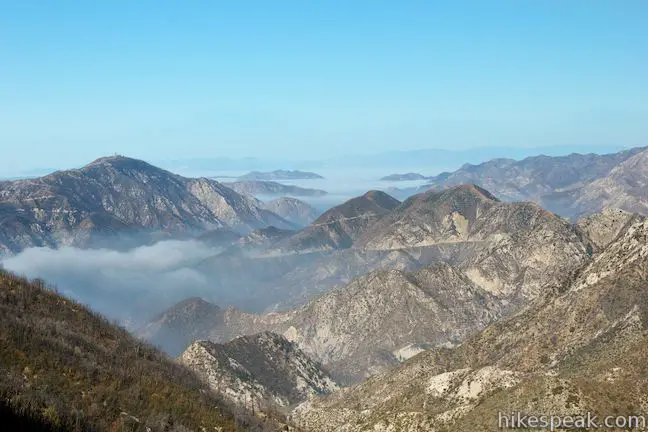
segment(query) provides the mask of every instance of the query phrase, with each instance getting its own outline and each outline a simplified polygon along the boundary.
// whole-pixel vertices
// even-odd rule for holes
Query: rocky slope
[[[304,251],[342,249],[351,247],[358,238],[363,234],[366,229],[398,206],[400,202],[387,194],[379,191],[370,191],[365,194],[347,201],[326,211],[309,226],[293,236],[279,246],[284,251]]]
[[[634,155],[615,166],[606,176],[595,180],[575,190],[544,197],[542,202],[550,206],[558,206],[564,209],[563,212],[567,215],[576,217],[595,213],[607,208],[615,208],[648,216],[648,151],[644,151]]]
[[[322,362],[343,382],[355,382],[392,366],[407,358],[413,345],[433,345],[458,343],[467,335],[485,326],[502,315],[505,309],[500,301],[475,285],[466,277],[447,264],[438,264],[410,274],[396,270],[386,271],[380,270],[358,278],[345,287],[335,290],[316,300],[297,312],[280,326],[289,339],[296,342],[308,355]]]
[[[324,362],[341,381],[354,381],[391,366],[407,358],[411,345],[435,345],[460,342],[464,337],[564,281],[572,271],[589,260],[587,237],[566,222],[532,204],[495,204],[489,218],[491,225],[477,219],[475,224],[485,240],[478,242],[463,241],[426,247],[388,251],[361,251],[353,249],[323,255],[331,268],[329,274],[324,258],[314,261],[311,253],[267,258],[249,258],[245,263],[224,255],[218,267],[213,259],[204,264],[218,272],[223,283],[231,285],[244,274],[253,279],[255,270],[264,282],[274,279],[283,292],[290,292],[292,299],[303,295],[304,287],[311,283],[323,287],[319,292],[323,293],[343,275],[357,275],[361,268],[365,273],[377,268],[391,268],[391,271],[373,271],[331,291],[302,307],[288,312],[265,315],[248,314],[229,309],[224,320],[212,323],[212,329],[191,327],[185,330],[185,342],[195,337],[224,342],[233,336],[269,330],[282,333],[315,359]],[[259,298],[259,292],[278,292],[274,285],[265,285],[263,289],[253,288],[251,294]],[[439,263],[413,273],[405,273],[435,262]],[[372,258],[361,266],[359,259]],[[287,290],[288,281],[295,287]],[[255,287],[254,282],[244,287]]]
[[[600,211],[606,208],[620,208],[628,211],[648,215],[648,209],[644,187],[648,173],[648,167],[646,160],[648,156],[647,147],[640,147],[615,153],[607,154],[572,154],[565,156],[554,157],[541,155],[518,160],[498,158],[476,165],[466,164],[454,172],[445,172],[430,178],[429,184],[414,188],[390,188],[389,192],[401,199],[430,189],[439,190],[463,184],[472,183],[490,191],[498,198],[505,201],[529,201],[537,203],[547,209],[574,220]]]
[[[276,170],[268,172],[253,171],[238,178],[241,180],[285,180],[308,179],[325,179],[322,176],[312,172],[301,171],[297,170]]]
[[[628,212],[620,209],[608,208],[601,212],[579,219],[576,224],[579,229],[582,230],[598,249],[602,249],[606,247],[615,240],[616,240],[621,233],[626,231],[629,226],[646,218],[637,214]]]
[[[326,191],[318,189],[306,188],[292,185],[288,185],[272,181],[250,180],[241,180],[233,182],[225,182],[223,184],[241,194],[253,196],[321,196],[328,195]]]
[[[443,242],[447,243],[468,240],[474,223],[480,218],[492,207],[499,203],[497,199],[485,190],[473,185],[462,185],[439,192],[431,191],[419,194],[409,198],[383,218],[370,226],[356,243],[356,247],[372,249],[393,249],[420,246],[427,246]]]
[[[430,191],[411,197],[364,232],[361,238],[355,242],[355,247],[375,250],[406,249],[415,246],[429,246],[442,244],[473,245],[473,253],[457,264],[473,282],[495,295],[508,301],[523,301],[534,297],[540,292],[542,286],[558,282],[562,276],[588,259],[592,249],[589,239],[563,219],[531,203],[503,203],[488,192],[474,185],[462,185],[438,192]]]
[[[648,222],[640,221],[627,228],[568,281],[534,300],[523,310],[511,317],[500,320],[455,348],[434,348],[416,356],[399,368],[386,374],[373,377],[357,386],[322,399],[304,403],[295,412],[302,424],[319,431],[401,431],[502,430],[497,421],[499,412],[516,412],[562,415],[591,412],[596,415],[627,415],[645,412],[648,401],[644,398],[648,388],[645,358],[648,339],[648,301]]]
[[[0,238],[3,250],[16,252],[30,246],[51,245],[89,246],[104,238],[161,232],[169,234],[192,233],[223,227],[239,230],[246,230],[271,225],[287,228],[293,226],[289,222],[262,207],[259,201],[239,194],[215,181],[206,179],[188,179],[155,167],[145,162],[120,156],[99,159],[80,169],[58,172],[35,179],[0,182],[0,216],[3,220]]]
[[[255,312],[282,310],[301,306],[336,286],[350,282],[354,278],[379,268],[410,270],[438,261],[457,262],[470,252],[467,247],[450,245],[399,251],[364,251],[351,249],[334,251],[293,254],[275,254],[264,251],[288,237],[293,233],[270,228],[252,232],[222,253],[206,259],[196,266],[196,270],[211,281],[210,291],[200,295],[208,300],[223,304],[234,304]]]
[[[198,341],[189,346],[180,358],[180,362],[198,373],[211,388],[236,405],[241,406],[250,411],[268,411],[274,409],[287,409],[314,396],[328,394],[338,389],[337,385],[318,364],[314,362],[295,345],[283,337],[273,333],[266,332],[255,335],[240,337],[225,344],[217,344],[207,341]]]
[[[353,381],[391,366],[406,358],[416,347],[458,342],[487,323],[524,305],[564,282],[574,270],[586,263],[597,248],[584,231],[532,203],[502,203],[487,192],[475,186],[462,186],[442,192],[428,192],[412,198],[383,215],[377,222],[366,227],[357,244],[367,239],[375,249],[353,248],[328,252],[237,257],[227,253],[201,263],[201,271],[215,271],[224,287],[240,286],[239,295],[248,290],[250,299],[262,300],[265,295],[293,300],[293,308],[313,299],[306,305],[285,313],[268,315],[239,314],[212,331],[201,332],[201,338],[225,342],[227,337],[267,330],[279,332],[296,341],[306,353],[323,362],[342,380]],[[407,247],[407,243],[418,244],[412,238],[419,239],[425,246]],[[447,323],[451,323],[456,332],[448,331]],[[453,294],[463,301],[453,303]],[[444,290],[452,286],[452,294]]]
[[[177,348],[194,340],[205,339],[224,342],[238,336],[269,330],[281,333],[312,358],[326,365],[340,382],[356,382],[368,376],[392,367],[420,351],[424,347],[458,343],[467,335],[485,326],[505,313],[507,308],[504,303],[475,285],[465,276],[447,264],[439,264],[412,273],[378,270],[353,280],[350,284],[336,289],[303,307],[288,312],[260,315],[246,313],[234,308],[222,309],[197,300],[190,300],[192,307],[187,309],[185,301],[162,314],[139,332],[140,336],[170,349],[171,354],[178,353]]]
[[[290,197],[282,197],[280,198],[269,201],[263,203],[263,207],[298,226],[303,227],[309,225],[316,220],[320,213],[319,211],[312,206],[298,199]]]
[[[594,180],[607,176],[616,165],[647,149],[645,148],[637,148],[617,153],[601,155],[597,154],[572,154],[565,156],[554,157],[541,155],[526,158],[518,161],[511,159],[494,159],[477,165],[465,164],[458,171],[441,173],[430,180],[430,187],[440,189],[467,183],[474,183],[489,191],[502,200],[515,201],[538,201],[541,197],[552,193],[576,189]]]
[[[431,233],[436,245],[430,244],[423,249],[450,246],[457,253],[449,257],[436,256],[438,264],[409,275],[391,271],[379,278],[374,273],[358,279],[312,302],[289,321],[295,328],[284,334],[297,341],[305,351],[341,375],[347,373],[351,381],[395,362],[395,351],[409,344],[439,344],[460,341],[468,333],[484,326],[487,322],[524,305],[564,282],[571,273],[589,260],[594,247],[588,237],[576,228],[555,215],[529,203],[501,203],[484,191],[473,187],[460,187],[439,194],[430,192],[403,204],[375,224],[365,235],[393,248],[393,241],[403,239],[402,233],[414,229]],[[411,290],[417,286],[429,295],[409,300]],[[443,287],[454,287],[449,297],[441,301],[443,308],[434,303],[445,292]],[[445,322],[451,322],[457,333],[442,332]],[[407,322],[427,322],[429,326],[410,327]],[[452,302],[453,295],[463,300],[457,303]],[[404,252],[411,249],[405,248],[396,251]]]

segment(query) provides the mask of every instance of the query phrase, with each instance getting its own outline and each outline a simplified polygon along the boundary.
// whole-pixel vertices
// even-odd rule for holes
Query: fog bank
[[[142,246],[124,252],[106,249],[83,249],[64,247],[59,249],[41,248],[30,248],[17,255],[2,260],[3,268],[30,278],[42,278],[49,284],[56,286],[61,293],[89,306],[93,309],[130,327],[141,323],[152,315],[189,296],[209,293],[209,283],[205,275],[193,268],[200,261],[220,251],[195,240],[181,241],[161,241],[151,246]]]

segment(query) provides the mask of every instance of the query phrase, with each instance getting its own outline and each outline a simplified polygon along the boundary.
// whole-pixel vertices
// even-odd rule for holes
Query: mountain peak
[[[431,189],[411,197],[403,203],[407,206],[412,205],[417,205],[425,203],[435,203],[439,204],[443,203],[468,205],[469,203],[478,204],[494,204],[501,201],[486,190],[474,184],[463,184],[440,190]]]
[[[312,360],[294,344],[281,335],[269,332],[264,332],[259,334],[238,337],[225,344],[201,341],[191,344],[180,358],[180,362],[191,368],[209,384],[215,392],[220,393],[232,403],[239,406],[251,406],[256,410],[261,410],[265,407],[285,407],[299,403],[318,395],[330,393],[339,387],[318,364]]]
[[[398,206],[401,202],[384,192],[376,190],[370,190],[363,195],[351,199],[337,206],[333,207],[323,214],[314,223],[322,222],[326,220],[335,219],[339,218],[341,215],[345,217],[355,217],[370,213],[382,213],[390,211]]]
[[[115,168],[144,170],[151,169],[159,169],[145,161],[120,155],[109,156],[101,157],[84,166],[83,169],[105,165],[111,166]]]
[[[451,187],[441,192],[449,195],[454,194],[467,193],[474,196],[484,200],[489,201],[497,202],[500,200],[490,193],[490,192],[475,184],[462,184],[457,186]]]
[[[364,194],[363,197],[368,199],[373,200],[379,199],[383,197],[390,197],[388,194],[382,191],[378,190],[370,190]]]

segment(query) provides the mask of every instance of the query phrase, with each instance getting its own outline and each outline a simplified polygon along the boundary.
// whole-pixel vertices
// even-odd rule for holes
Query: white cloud
[[[172,304],[189,296],[203,294],[209,291],[209,282],[203,274],[193,268],[199,261],[220,252],[198,241],[163,241],[150,246],[144,246],[123,252],[109,249],[81,249],[65,247],[59,249],[41,248],[30,248],[17,255],[4,259],[2,264],[6,269],[31,278],[39,277],[54,285],[63,293],[112,318],[127,321],[142,321]]]

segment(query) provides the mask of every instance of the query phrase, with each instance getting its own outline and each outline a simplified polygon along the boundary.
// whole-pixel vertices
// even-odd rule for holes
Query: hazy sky
[[[313,1],[148,1],[16,1],[0,0],[0,170],[75,165],[114,152],[147,159],[213,156],[275,156],[290,152],[301,159],[348,152],[365,153],[397,148],[594,144],[647,145],[648,129],[648,0],[430,1],[327,0]]]

